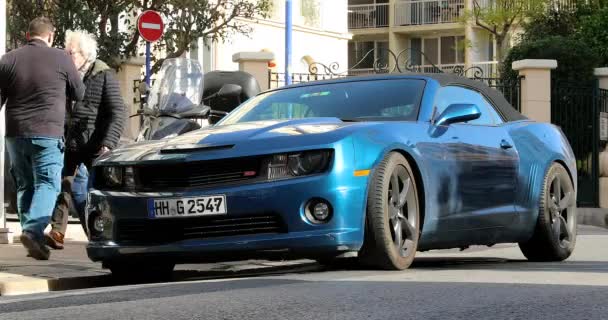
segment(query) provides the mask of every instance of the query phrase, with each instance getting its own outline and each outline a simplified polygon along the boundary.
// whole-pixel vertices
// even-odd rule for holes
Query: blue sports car
[[[409,267],[417,251],[518,242],[523,254],[531,261],[555,261],[567,259],[574,249],[576,237],[576,161],[568,142],[559,128],[547,123],[537,123],[519,114],[498,92],[477,81],[450,75],[400,74],[350,78],[296,85],[264,92],[243,103],[217,125],[165,140],[139,143],[120,148],[104,156],[95,164],[86,212],[90,239],[87,249],[90,259],[101,262],[115,274],[143,273],[168,274],[176,263],[241,259],[279,256],[315,259],[326,263],[337,257],[356,255],[364,265],[397,271]]]

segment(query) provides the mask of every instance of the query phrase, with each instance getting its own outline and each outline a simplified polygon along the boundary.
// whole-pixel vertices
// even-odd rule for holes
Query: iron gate
[[[552,83],[551,106],[551,122],[560,127],[566,136],[574,152],[577,163],[577,179],[578,183],[577,204],[582,207],[597,207],[599,203],[599,152],[605,145],[605,141],[600,140],[600,112],[608,112],[608,90],[599,89],[597,84],[585,86],[576,83],[555,81],[555,79]]]
[[[448,72],[472,79],[484,82],[490,87],[495,89],[501,92],[513,107],[520,111],[521,103],[520,78],[514,81],[506,80],[500,78],[484,76],[484,69],[478,66],[474,66],[467,68],[461,65],[456,65],[448,70],[443,70],[431,63],[430,65],[422,67],[413,62],[422,59],[427,62],[431,60],[422,52],[412,48],[405,49],[398,53],[395,53],[389,49],[381,48],[375,48],[367,52],[360,61],[354,64],[350,69],[341,72],[339,63],[335,62],[328,64],[316,62],[309,65],[309,73],[297,73],[291,74],[291,83],[295,84],[305,82],[371,74],[401,73],[408,72],[418,73],[422,72],[427,73],[444,73]],[[269,72],[269,88],[277,88],[286,84],[285,73]],[[372,68],[367,70],[363,73],[357,67],[377,56],[387,56],[388,58],[376,58],[373,62]],[[383,55],[375,51],[382,51]]]

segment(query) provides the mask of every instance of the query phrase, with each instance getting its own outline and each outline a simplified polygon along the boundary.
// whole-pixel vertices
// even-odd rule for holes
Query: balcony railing
[[[458,22],[460,17],[464,12],[465,4],[465,0],[413,0],[411,1],[400,1],[395,4],[395,25],[398,26],[421,25],[431,24],[452,23]]]
[[[383,28],[389,26],[389,4],[377,4],[373,5],[348,5],[348,25],[349,29]]]
[[[483,62],[474,62],[471,64],[471,68],[469,68],[467,76],[473,77],[477,75],[474,73],[480,74],[484,77],[496,77],[499,71],[498,68],[498,61],[485,61]]]

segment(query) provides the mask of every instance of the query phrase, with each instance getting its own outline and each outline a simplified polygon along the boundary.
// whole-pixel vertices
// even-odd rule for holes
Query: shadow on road
[[[409,270],[423,270],[427,271],[438,270],[488,270],[499,271],[522,272],[563,272],[586,273],[608,273],[608,264],[603,261],[574,261],[552,262],[530,262],[526,260],[513,260],[500,258],[488,257],[417,257]],[[348,260],[346,259],[325,267],[325,270],[344,271],[367,271],[371,269],[358,265],[354,259]]]
[[[274,275],[316,272],[324,270],[321,266],[313,262],[295,265],[257,268],[252,270],[241,270],[237,271],[227,270],[207,270],[203,271],[191,270],[178,270],[174,271],[170,279],[165,279],[156,281],[148,279],[120,279],[114,278],[111,274],[96,276],[90,276],[59,279],[53,279],[49,281],[49,291],[59,291],[102,287],[132,285],[167,282],[176,282],[227,279],[235,279],[249,277],[256,277]]]

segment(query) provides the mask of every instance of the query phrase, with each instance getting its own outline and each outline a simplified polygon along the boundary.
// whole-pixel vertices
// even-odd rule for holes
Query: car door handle
[[[510,144],[510,143],[505,140],[502,140],[500,144],[500,147],[503,149],[509,149],[514,147]]]

